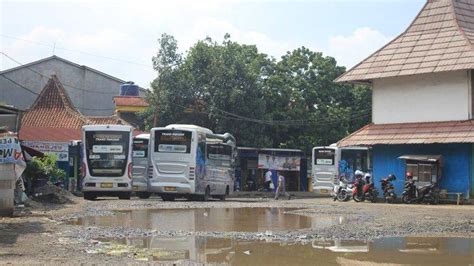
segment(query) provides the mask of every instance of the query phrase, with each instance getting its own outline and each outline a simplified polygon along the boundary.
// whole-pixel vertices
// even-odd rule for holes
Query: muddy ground
[[[132,251],[113,255],[93,252],[95,246],[100,244],[99,239],[157,236],[168,238],[179,236],[207,236],[223,238],[233,238],[250,240],[267,239],[290,243],[311,241],[315,239],[345,239],[368,240],[382,237],[401,236],[421,236],[474,237],[474,205],[461,206],[449,205],[411,205],[374,203],[335,202],[327,198],[283,200],[276,201],[271,199],[229,199],[225,201],[195,202],[184,201],[164,202],[157,198],[142,200],[135,198],[129,200],[102,199],[95,201],[85,201],[80,198],[74,198],[74,203],[63,205],[40,204],[17,210],[15,218],[0,218],[0,264],[87,263],[137,263]],[[198,232],[178,230],[164,231],[136,228],[132,224],[127,226],[88,226],[76,225],[80,217],[114,215],[121,210],[209,208],[242,208],[245,207],[291,208],[285,212],[337,222],[316,223],[309,229],[257,232]]]

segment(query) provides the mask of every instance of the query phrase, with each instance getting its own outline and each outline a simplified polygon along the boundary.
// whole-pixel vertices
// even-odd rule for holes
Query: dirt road
[[[268,199],[230,199],[226,201],[194,202],[183,201],[163,202],[157,198],[146,200],[133,199],[129,201],[110,199],[88,202],[78,198],[74,204],[62,205],[50,205],[28,209],[21,212],[14,218],[0,218],[0,264],[15,263],[33,264],[56,263],[119,263],[136,262],[136,251],[129,249],[123,252],[98,252],[94,247],[101,244],[104,239],[118,239],[154,236],[168,238],[190,236],[200,236],[252,240],[271,238],[271,240],[291,243],[312,241],[314,239],[344,239],[363,240],[396,236],[446,236],[474,238],[474,206],[439,205],[435,206],[425,205],[378,204],[347,202],[341,203],[326,199],[302,199],[276,201]],[[198,214],[206,216],[214,210],[223,209],[243,208],[272,208],[278,210],[277,214],[283,213],[304,218],[287,220],[288,228],[274,228],[278,230],[268,230],[261,221],[257,230],[234,231],[239,225],[223,229],[217,225],[211,230],[199,230],[199,225],[193,228],[181,227],[175,229],[169,220],[165,227],[144,226],[134,222],[134,215],[149,215],[147,210],[163,209],[174,210],[204,209]],[[150,217],[148,223],[157,217],[165,217],[165,213]],[[252,215],[252,209],[246,209],[245,215]],[[128,216],[123,216],[124,211],[134,211]],[[91,222],[84,217],[96,217]],[[97,217],[109,217],[102,220]],[[295,227],[291,223],[300,225]]]

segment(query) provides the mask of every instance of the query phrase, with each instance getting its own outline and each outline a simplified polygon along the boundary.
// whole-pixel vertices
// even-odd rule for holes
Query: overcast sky
[[[0,0],[0,50],[23,64],[55,54],[79,64],[88,66],[125,80],[131,80],[146,88],[156,75],[151,66],[151,58],[157,51],[157,38],[165,32],[175,36],[181,51],[185,52],[198,40],[208,36],[221,42],[225,33],[230,33],[232,39],[241,43],[256,44],[259,50],[278,59],[288,51],[303,46],[336,58],[339,64],[350,67],[366,57],[403,31],[413,19],[427,0],[303,0],[299,1],[281,0],[235,0],[209,1],[205,0],[131,1],[12,1]],[[19,65],[0,54],[0,71]]]

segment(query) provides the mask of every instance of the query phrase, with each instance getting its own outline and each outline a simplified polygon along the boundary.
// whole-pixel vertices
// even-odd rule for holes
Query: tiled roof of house
[[[474,0],[428,0],[423,8],[407,30],[376,52],[338,78],[335,82],[365,82],[375,79],[389,77],[449,71],[470,69],[474,69]]]
[[[32,106],[23,116],[21,124],[22,128],[25,127],[52,128],[60,128],[79,129],[87,122],[87,118],[84,116],[75,108],[56,75],[52,75]],[[20,131],[20,137],[21,135],[21,129]]]
[[[73,140],[77,140],[81,139],[81,130],[82,126],[90,124],[128,124],[116,116],[106,117],[85,117],[75,108],[58,78],[54,74],[49,80],[32,106],[22,117],[21,126],[19,136],[20,140],[37,141],[44,141],[67,142]]]
[[[114,99],[115,105],[118,106],[135,106],[148,107],[149,105],[145,100],[143,97],[133,96],[115,96]]]
[[[474,143],[474,120],[466,120],[462,121],[433,122],[413,123],[383,124],[369,124],[345,138],[339,141],[337,145],[340,147],[355,146],[369,146],[381,144],[423,144],[446,143]]]

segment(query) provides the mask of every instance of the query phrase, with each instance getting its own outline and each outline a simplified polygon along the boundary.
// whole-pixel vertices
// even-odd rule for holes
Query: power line
[[[95,54],[83,51],[72,49],[61,47],[59,47],[54,44],[53,45],[25,39],[20,38],[2,34],[0,34],[0,36],[4,38],[13,39],[33,44],[47,47],[52,48],[59,50],[74,52],[94,57],[96,57],[125,63],[150,68],[148,69],[152,69],[152,65],[145,64],[143,63],[126,60],[119,58],[112,57],[100,55]]]

